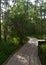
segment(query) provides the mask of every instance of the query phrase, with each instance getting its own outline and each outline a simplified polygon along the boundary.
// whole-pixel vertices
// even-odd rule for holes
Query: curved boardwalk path
[[[38,44],[38,40],[34,38],[30,38],[30,39],[18,52],[13,55],[5,65],[41,65],[40,61],[38,57],[38,46],[37,48]]]

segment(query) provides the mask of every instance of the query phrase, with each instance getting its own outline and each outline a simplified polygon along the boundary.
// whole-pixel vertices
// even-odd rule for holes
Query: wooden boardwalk
[[[41,65],[38,55],[38,40],[34,38],[30,38],[30,40],[17,52],[11,57],[5,65]]]

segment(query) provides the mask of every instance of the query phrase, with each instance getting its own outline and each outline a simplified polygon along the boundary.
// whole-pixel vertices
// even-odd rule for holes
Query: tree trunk
[[[7,24],[5,22],[4,29],[4,40],[6,43],[7,37]]]
[[[1,0],[0,1],[0,42],[1,40]]]
[[[20,43],[19,41],[20,45],[23,45],[23,38],[20,38]]]

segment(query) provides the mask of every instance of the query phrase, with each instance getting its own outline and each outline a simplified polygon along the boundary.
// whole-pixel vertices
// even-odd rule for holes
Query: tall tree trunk
[[[1,0],[0,1],[0,42],[1,40]]]
[[[4,29],[4,40],[6,43],[7,37],[7,24],[8,16],[6,15],[8,15],[5,11],[5,18],[4,16],[5,20],[4,24],[5,22]],[[4,3],[4,7],[5,5],[4,9],[7,11],[8,6],[9,8],[8,0],[5,0]]]

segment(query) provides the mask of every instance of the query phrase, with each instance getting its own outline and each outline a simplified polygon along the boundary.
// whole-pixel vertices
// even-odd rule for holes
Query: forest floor
[[[6,65],[41,65],[41,64],[38,54],[38,40],[35,38],[30,38],[28,42],[17,52],[14,54],[13,55],[5,64]]]

